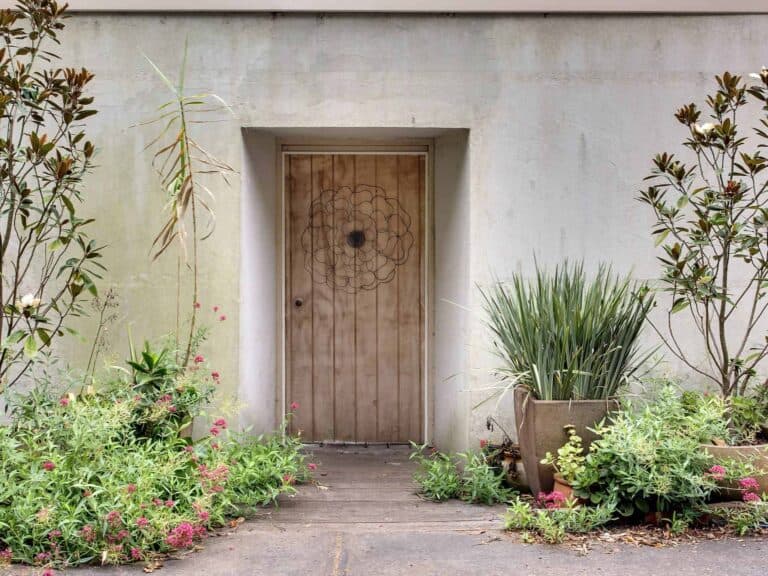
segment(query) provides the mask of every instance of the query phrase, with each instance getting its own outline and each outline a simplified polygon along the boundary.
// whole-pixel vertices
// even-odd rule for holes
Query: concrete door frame
[[[285,164],[287,156],[304,154],[405,155],[422,155],[426,157],[424,212],[422,224],[424,230],[422,247],[424,261],[421,272],[421,284],[424,291],[424,317],[423,321],[424,339],[420,361],[424,376],[419,384],[423,401],[423,412],[422,439],[426,442],[430,440],[433,428],[433,378],[434,368],[432,351],[434,280],[434,141],[430,139],[394,139],[389,141],[347,140],[340,141],[317,139],[277,139],[278,170],[276,179],[279,187],[280,211],[280,241],[278,246],[280,267],[277,277],[282,279],[279,305],[282,321],[279,331],[279,350],[276,419],[287,413],[287,328],[287,255],[287,193],[285,185]]]
[[[284,332],[284,284],[282,179],[278,177],[281,165],[283,145],[332,146],[343,151],[348,146],[431,145],[428,195],[430,224],[428,238],[430,259],[429,324],[427,332],[430,367],[426,374],[429,398],[425,440],[448,450],[464,450],[469,446],[471,411],[469,389],[473,319],[469,305],[472,299],[470,129],[458,127],[254,127],[242,127],[242,172],[240,202],[240,273],[238,379],[239,426],[256,434],[272,432],[280,426],[284,416],[282,391],[283,363],[281,343]]]

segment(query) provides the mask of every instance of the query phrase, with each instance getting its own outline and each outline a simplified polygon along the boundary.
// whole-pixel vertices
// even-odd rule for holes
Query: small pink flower
[[[209,512],[205,511],[199,511],[198,516],[199,520],[203,522],[208,522],[210,517],[210,516]]]
[[[41,576],[55,576],[55,573],[53,569],[47,568],[42,572]]]
[[[205,359],[204,358],[202,355],[199,354],[194,357],[194,362],[197,364],[203,363]]]
[[[295,483],[295,478],[290,474],[286,474],[283,476],[283,480],[285,484],[292,485]]]
[[[96,534],[93,526],[89,525],[85,525],[80,531],[81,537],[87,542],[92,542],[95,540]]]
[[[92,496],[92,492],[90,490],[86,489],[83,492],[83,497],[87,498],[91,496]]]
[[[42,466],[44,470],[48,471],[52,471],[55,469],[56,465],[51,461],[45,461]]]
[[[753,492],[747,492],[743,493],[743,501],[748,502],[760,502],[761,498],[757,493]]]
[[[317,465],[314,463],[309,463],[307,466],[310,471],[314,471],[317,469]]]
[[[299,404],[295,401],[290,404],[290,410],[293,411],[297,410],[299,408]]]
[[[167,411],[170,413],[176,413],[177,411],[177,409],[175,405],[170,405],[167,407]]]
[[[226,321],[227,318],[226,315],[223,314],[219,316],[219,321]]]
[[[188,452],[193,452],[194,450],[194,446],[192,445],[186,445],[184,448],[185,451]]]
[[[210,446],[212,450],[218,450],[219,448],[219,444],[215,442],[212,442]]]
[[[212,373],[211,371],[211,376],[214,381],[218,382],[220,378],[220,373],[217,371],[213,371]]]
[[[195,537],[201,533],[189,522],[183,522],[176,527],[171,531],[165,541],[171,546],[178,549],[187,548],[192,546]]]
[[[51,531],[48,535],[49,539],[51,540],[55,540],[59,538],[62,534],[60,530],[55,529]]]
[[[216,305],[212,307],[213,311],[213,312],[217,312],[219,311],[219,307],[220,306]]]
[[[193,306],[194,306],[195,309],[200,309],[201,307],[201,306],[200,302],[195,302]]]
[[[147,518],[142,516],[137,519],[135,523],[138,528],[145,528],[149,526],[149,522]]]
[[[481,439],[479,444],[481,449],[486,447],[488,444],[488,440],[484,439]]]
[[[112,510],[107,514],[106,519],[109,524],[114,527],[120,524],[122,520],[120,512],[116,510]]]
[[[49,561],[52,555],[48,552],[41,552],[35,555],[35,561],[40,564],[43,564]]]
[[[558,491],[553,491],[549,493],[540,492],[537,497],[538,503],[548,509],[559,509],[567,500],[564,494]]]
[[[153,501],[153,503],[154,505],[159,507],[164,505],[164,501],[158,498],[154,498]]]
[[[141,550],[135,547],[132,547],[130,551],[131,559],[137,561],[142,559],[142,554]]]
[[[724,479],[726,475],[726,470],[723,466],[719,465],[714,465],[707,471],[713,479],[718,481]]]
[[[117,541],[121,541],[126,539],[129,538],[130,534],[127,530],[124,529],[119,531],[115,537]]]
[[[219,419],[217,419],[214,423],[214,425],[222,428],[225,429],[227,428],[227,424],[225,419],[221,418]]]
[[[175,501],[171,500],[167,500],[164,504],[166,508],[172,508],[176,505]]]
[[[218,427],[214,426],[209,430],[209,431],[212,436],[218,436],[220,432],[220,430]]]
[[[746,477],[739,480],[739,484],[741,488],[747,491],[756,491],[760,489],[760,485],[756,479],[752,477]]]
[[[132,494],[136,492],[137,488],[135,484],[130,484],[126,486],[126,491],[128,494]]]
[[[11,548],[6,548],[0,552],[0,565],[7,564],[11,564],[13,557],[13,553]]]
[[[60,398],[59,403],[62,407],[66,407],[69,405],[70,401],[68,397],[66,396],[64,396]]]

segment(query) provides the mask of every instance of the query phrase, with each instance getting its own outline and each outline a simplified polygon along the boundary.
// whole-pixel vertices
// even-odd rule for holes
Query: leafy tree
[[[768,337],[756,330],[768,307],[765,296],[768,276],[768,181],[764,176],[768,161],[760,151],[768,145],[768,69],[752,75],[759,83],[749,86],[741,78],[728,72],[716,77],[717,90],[706,98],[707,122],[702,121],[702,110],[693,103],[681,107],[674,116],[689,131],[684,144],[693,154],[696,160],[686,164],[667,152],[654,157],[654,168],[648,179],[652,184],[640,193],[639,200],[651,207],[655,218],[653,234],[665,253],[658,258],[663,266],[662,285],[673,299],[667,317],[668,345],[674,355],[702,377],[717,384],[725,398],[745,394],[761,362],[768,354]],[[677,313],[688,313],[703,340],[709,366],[702,367],[680,343],[672,318]],[[750,101],[755,101],[763,107],[758,125],[753,131],[758,148],[750,153],[747,148],[751,141],[739,132],[738,116],[747,112]]]
[[[27,372],[40,350],[50,346],[54,339],[64,334],[67,318],[81,313],[80,300],[88,293],[97,294],[94,279],[99,277],[100,247],[88,236],[87,229],[92,220],[80,217],[77,210],[82,200],[82,179],[92,164],[94,145],[86,140],[83,121],[96,113],[86,89],[93,76],[86,70],[51,66],[57,56],[44,48],[47,43],[58,43],[57,34],[62,29],[65,7],[52,0],[21,0],[15,9],[0,11],[0,269],[0,389],[12,386]]]

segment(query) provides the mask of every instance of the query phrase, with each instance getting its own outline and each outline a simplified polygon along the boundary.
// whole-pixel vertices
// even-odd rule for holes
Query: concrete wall
[[[147,118],[167,94],[142,57],[145,52],[165,71],[175,74],[185,38],[189,39],[188,83],[191,91],[213,91],[232,104],[238,119],[199,128],[197,140],[242,171],[231,187],[217,186],[217,231],[203,246],[202,299],[206,315],[213,304],[221,306],[229,320],[215,325],[205,352],[223,375],[222,391],[247,403],[240,422],[261,427],[276,399],[268,394],[277,359],[265,348],[254,358],[243,346],[274,337],[278,312],[272,299],[279,287],[268,251],[275,224],[259,212],[275,209],[268,191],[274,185],[258,171],[274,159],[254,155],[242,127],[377,127],[469,129],[468,140],[435,150],[438,157],[464,147],[454,175],[438,181],[435,192],[457,200],[436,209],[437,244],[453,246],[450,259],[437,259],[437,348],[436,433],[455,449],[485,434],[482,423],[493,404],[469,414],[478,395],[464,392],[488,384],[487,368],[492,365],[476,314],[448,310],[439,295],[475,310],[474,284],[516,269],[531,270],[534,254],[546,265],[566,257],[584,258],[591,267],[605,259],[646,279],[657,274],[647,212],[633,200],[655,152],[678,149],[683,135],[671,114],[679,104],[699,100],[712,86],[712,76],[725,70],[748,74],[764,63],[764,32],[768,16],[591,16],[183,15],[80,15],[72,17],[62,37],[65,63],[90,68],[96,75],[94,94],[101,113],[90,122],[92,137],[99,146],[99,166],[88,180],[87,209],[98,217],[96,232],[108,241],[109,280],[119,287],[134,336],[151,338],[173,329],[175,262],[170,257],[150,265],[149,244],[160,224],[163,199],[143,148],[152,134],[146,129],[129,127]],[[263,259],[263,276],[247,276],[240,265],[243,260]],[[124,341],[115,339],[116,356],[124,356]],[[257,385],[244,387],[257,369]],[[459,380],[447,379],[459,365]],[[244,221],[260,223],[245,232]]]

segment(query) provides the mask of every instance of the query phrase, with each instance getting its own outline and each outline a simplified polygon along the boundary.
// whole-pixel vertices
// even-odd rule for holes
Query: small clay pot
[[[554,474],[554,484],[553,491],[560,492],[568,500],[574,498],[573,489],[559,474]]]

